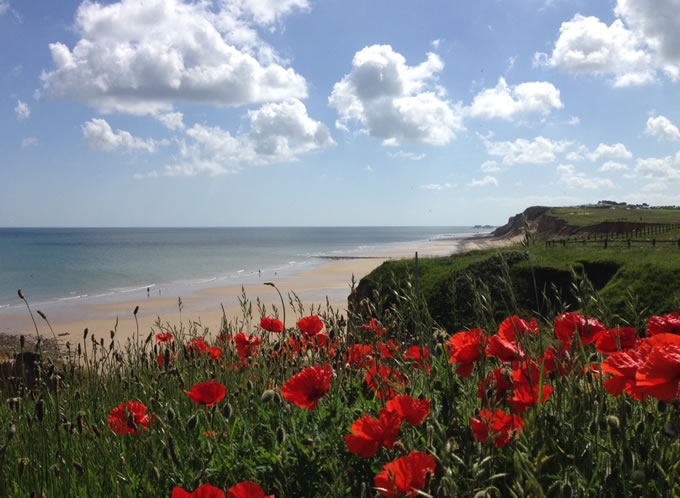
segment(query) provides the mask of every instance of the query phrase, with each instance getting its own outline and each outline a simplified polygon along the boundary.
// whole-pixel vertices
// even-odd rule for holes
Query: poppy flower
[[[598,333],[607,330],[605,326],[597,320],[592,318],[587,318],[582,315],[571,312],[565,312],[555,318],[555,334],[558,339],[569,352],[573,341],[574,332],[578,332],[581,342],[584,346],[590,344],[595,341]]]
[[[496,334],[490,337],[485,352],[488,357],[495,357],[501,361],[516,361],[523,358],[524,354],[519,343],[515,341],[509,341],[503,338],[500,335]]]
[[[187,350],[199,354],[199,355],[203,353],[208,349],[208,345],[204,341],[204,337],[199,337],[190,341],[187,345]]]
[[[225,498],[225,495],[223,491],[207,483],[205,483],[192,492],[190,493],[179,487],[175,487],[172,491],[171,498]]]
[[[397,411],[411,426],[416,426],[420,425],[430,412],[430,402],[427,398],[421,399],[415,399],[408,395],[400,395],[388,401],[386,405],[387,409]]]
[[[669,343],[653,347],[649,353],[643,366],[638,369],[636,373],[636,386],[643,392],[665,402],[669,402],[677,398],[680,394],[680,345]],[[658,338],[660,334],[653,337]]]
[[[637,348],[624,351],[613,354],[604,360],[601,365],[601,372],[611,375],[603,384],[606,390],[613,396],[618,396],[625,391],[628,395],[637,400],[645,399],[648,396],[640,388],[636,386],[636,376],[637,372],[644,364],[652,347],[643,343]]]
[[[542,404],[549,398],[553,391],[552,386],[544,383],[539,390],[540,375],[540,371],[532,359],[527,362],[523,362],[518,368],[513,369],[512,379],[513,381],[513,395],[508,401],[511,407],[520,414],[533,405],[538,404],[539,398]]]
[[[558,347],[549,346],[545,351],[542,358],[539,356],[539,364],[542,359],[543,363],[544,374],[548,375],[555,371],[557,371],[560,376],[565,376],[569,374],[573,366],[571,359],[563,344]]]
[[[218,347],[214,346],[208,348],[209,357],[215,361],[220,359],[222,354],[222,349]]]
[[[279,320],[275,318],[265,317],[267,316],[261,318],[260,327],[265,330],[276,333],[279,333],[283,331],[283,323]]]
[[[393,339],[390,339],[384,342],[380,341],[376,343],[377,349],[379,354],[382,359],[387,359],[394,358],[395,352],[398,352],[399,348]]]
[[[516,437],[516,434],[522,430],[524,426],[524,421],[520,416],[515,414],[511,415],[499,409],[492,413],[489,409],[480,410],[479,419],[475,418],[470,418],[470,424],[474,437],[481,442],[485,443],[491,435],[494,445],[499,448],[506,446],[509,442],[511,436]]]
[[[324,325],[317,315],[311,315],[313,316],[302,317],[295,325],[305,334],[309,336],[314,336],[321,331]]]
[[[254,336],[248,336],[242,332],[233,337],[233,340],[237,351],[242,362],[246,362],[249,357],[257,355],[256,354],[257,349],[262,341],[260,337]]]
[[[536,334],[538,331],[538,326],[535,318],[532,318],[530,322],[528,322],[516,316],[506,318],[500,325],[498,331],[498,335],[506,341],[511,342],[515,342],[520,337],[529,334]]]
[[[445,347],[449,355],[449,363],[457,363],[456,373],[462,377],[468,377],[471,375],[475,361],[479,360],[486,344],[486,337],[482,329],[473,329],[469,331],[459,332],[453,335],[445,345]]]
[[[153,415],[147,414],[147,407],[140,402],[132,401],[127,401],[112,409],[108,417],[108,425],[112,431],[119,435],[131,434],[136,435],[140,434],[140,428],[148,430],[150,424],[153,424],[155,420]]]
[[[663,316],[652,316],[648,322],[648,328],[647,335],[652,336],[662,333],[680,334],[680,314],[673,312]]]
[[[353,344],[349,349],[347,362],[351,367],[362,368],[364,367],[364,362],[368,362],[372,360],[373,345],[367,344]]]
[[[274,495],[265,495],[264,491],[260,485],[251,481],[243,481],[233,486],[227,490],[227,498],[274,498]]]
[[[484,407],[488,404],[488,399],[491,393],[489,392],[492,388],[495,393],[495,403],[499,403],[505,398],[505,394],[512,389],[512,382],[506,375],[504,367],[499,367],[490,372],[489,374],[484,380],[479,382],[478,387],[478,398],[483,400]]]
[[[436,464],[434,458],[426,453],[413,451],[407,456],[401,457],[383,466],[383,471],[374,477],[374,483],[381,495],[391,497],[398,497],[404,495],[411,497],[416,497],[419,491],[423,491],[425,487],[428,474],[434,475],[436,468]]]
[[[624,327],[600,331],[597,335],[595,340],[595,344],[597,351],[606,354],[611,354],[631,348],[637,343],[637,330],[633,327]]]
[[[196,404],[203,405],[210,407],[222,400],[226,394],[226,388],[223,384],[212,381],[197,384],[192,387],[191,391],[184,391]]]
[[[429,351],[427,346],[410,346],[407,351],[403,356],[404,360],[410,360],[412,367],[416,369],[425,369],[428,374],[431,372],[429,363],[426,361],[429,357]]]
[[[364,458],[371,457],[375,455],[381,446],[391,449],[397,439],[402,420],[401,416],[398,412],[386,408],[382,408],[378,419],[373,418],[367,414],[353,423],[351,428],[352,434],[345,436],[347,447],[350,452]]]
[[[385,365],[376,366],[374,363],[369,369],[365,377],[366,382],[371,390],[375,391],[378,398],[385,399],[394,398],[397,394],[397,389],[406,386],[406,378],[402,372],[392,369]]]
[[[156,334],[155,338],[158,343],[166,343],[171,342],[174,338],[174,337],[171,333],[167,332],[163,332]]]
[[[374,332],[375,337],[379,337],[387,333],[387,328],[380,328],[375,318],[371,318],[371,319],[368,325],[362,325],[362,329],[367,332],[370,331]]]
[[[307,368],[295,375],[285,382],[281,390],[281,393],[287,401],[291,402],[302,408],[307,408],[310,412],[314,410],[319,399],[324,396],[329,389],[332,376],[332,370],[329,364],[325,364],[323,368],[319,365]]]

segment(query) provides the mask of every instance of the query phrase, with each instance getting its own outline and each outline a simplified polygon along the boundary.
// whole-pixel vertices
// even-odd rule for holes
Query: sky
[[[116,2],[32,0],[0,0],[0,226],[341,226],[501,224],[530,205],[570,205],[608,200],[657,205],[680,204],[680,0],[194,0],[123,0]]]

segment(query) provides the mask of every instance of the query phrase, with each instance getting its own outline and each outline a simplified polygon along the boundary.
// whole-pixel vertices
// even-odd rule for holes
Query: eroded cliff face
[[[533,206],[526,209],[523,213],[519,213],[509,218],[508,223],[498,228],[493,232],[493,236],[498,237],[510,237],[525,233],[524,232],[525,224],[525,218],[531,229],[535,229],[540,220],[548,215],[545,214],[551,209],[549,207],[539,206]]]

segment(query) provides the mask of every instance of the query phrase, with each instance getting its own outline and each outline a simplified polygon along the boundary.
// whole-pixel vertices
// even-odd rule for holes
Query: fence
[[[680,248],[680,238],[676,239],[660,239],[655,236],[659,235],[675,230],[680,229],[680,224],[664,224],[660,225],[650,225],[623,232],[613,232],[594,234],[585,234],[585,236],[577,237],[578,236],[558,239],[550,239],[545,241],[546,247],[565,247],[569,244],[579,244],[583,245],[592,244],[596,244],[605,248],[614,246],[631,248],[632,247],[650,247],[654,248],[661,244],[673,244]],[[655,237],[649,238],[640,238],[651,235]]]

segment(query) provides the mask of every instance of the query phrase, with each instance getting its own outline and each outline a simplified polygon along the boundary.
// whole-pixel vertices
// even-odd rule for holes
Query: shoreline
[[[45,322],[36,313],[39,308],[44,312],[62,344],[68,341],[74,344],[80,341],[85,327],[96,340],[103,337],[107,340],[117,322],[116,339],[123,342],[136,335],[136,324],[133,310],[139,306],[136,318],[139,324],[139,335],[146,337],[157,321],[173,325],[199,323],[201,329],[208,328],[213,335],[219,331],[223,315],[222,306],[228,318],[242,315],[239,300],[243,291],[253,306],[257,299],[270,310],[272,304],[281,307],[277,291],[263,283],[274,282],[283,295],[288,308],[288,295],[296,294],[307,309],[328,303],[335,308],[346,309],[352,276],[357,282],[386,260],[412,257],[417,250],[419,257],[438,257],[471,250],[505,246],[517,241],[510,239],[495,239],[488,233],[466,233],[440,239],[401,244],[397,247],[359,255],[335,255],[331,258],[323,258],[321,263],[301,268],[282,275],[248,278],[239,282],[227,283],[212,281],[196,287],[183,296],[147,295],[144,291],[127,299],[100,303],[74,302],[62,303],[58,306],[31,307],[42,335],[51,339],[51,333]],[[0,311],[1,336],[35,336],[35,328],[25,307],[9,314],[6,309]],[[179,299],[182,303],[181,313],[178,307]]]

